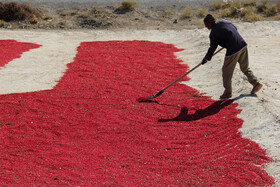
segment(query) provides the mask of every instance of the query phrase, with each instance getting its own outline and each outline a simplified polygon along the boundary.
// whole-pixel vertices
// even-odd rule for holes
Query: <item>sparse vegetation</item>
[[[217,1],[213,3],[210,5],[210,10],[215,11],[221,9],[223,6],[223,2],[221,1]]]
[[[174,13],[170,8],[167,8],[164,13],[165,13],[166,18],[167,17],[169,17],[175,14]]]
[[[31,7],[27,4],[7,3],[0,3],[0,28],[22,28],[26,29],[30,28],[51,29],[98,29],[121,28],[150,28],[154,29],[165,28],[177,29],[188,28],[203,28],[204,26],[202,20],[209,12],[218,20],[221,18],[232,20],[231,19],[250,22],[262,20],[280,20],[280,1],[269,2],[268,0],[250,0],[230,1],[221,0],[214,2],[208,7],[201,7],[197,8],[191,7],[185,7],[171,6],[167,8],[155,7],[140,8],[135,6],[138,2],[134,1],[122,1],[120,6],[92,7],[81,7],[61,9],[36,9]]]
[[[279,10],[280,3],[278,2],[274,4],[268,4],[268,0],[262,0],[259,2],[256,0],[245,0],[243,1],[238,1],[230,2],[218,1],[211,4],[210,9],[213,13],[214,12],[218,11],[220,16],[224,18],[238,18],[243,20],[244,21],[258,21],[266,19],[263,17],[272,17],[275,16],[276,18],[280,11]]]
[[[260,13],[264,13],[266,9],[266,5],[263,3],[259,4],[257,4],[256,7],[258,12]]]
[[[4,26],[6,22],[2,20],[0,20],[0,28],[4,27]]]
[[[198,9],[198,17],[200,17],[201,18],[206,16],[208,11],[206,8],[202,8]]]
[[[252,14],[246,14],[243,18],[243,20],[248,22],[259,21],[263,20],[262,16],[259,15],[254,13],[250,13]]]
[[[243,3],[244,6],[256,6],[257,2],[257,0],[244,0]]]
[[[238,9],[243,8],[245,6],[244,3],[243,3],[239,1],[234,1],[236,2],[233,2],[229,5],[232,5],[230,6],[235,8]]]
[[[271,5],[267,6],[267,7],[265,11],[266,16],[275,16],[279,11],[279,10],[276,4]]]
[[[135,1],[122,1],[121,4],[121,6],[116,9],[116,12],[124,12],[133,10],[134,8],[133,6],[137,4],[137,2]]]
[[[27,4],[20,4],[12,2],[10,3],[1,3],[0,1],[0,19],[8,22],[11,21],[16,21],[31,20],[35,21],[37,17],[40,17],[40,13],[38,10],[31,7]]]
[[[253,7],[246,7],[242,9],[240,14],[241,16],[242,17],[243,17],[254,14],[255,10],[254,11]]]
[[[192,18],[193,16],[193,10],[190,8],[188,8],[184,10],[182,16],[183,18],[187,19],[188,18]]]

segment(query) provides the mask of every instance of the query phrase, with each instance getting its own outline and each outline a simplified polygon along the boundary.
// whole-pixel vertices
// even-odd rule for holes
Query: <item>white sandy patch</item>
[[[57,81],[62,77],[68,63],[72,62],[76,54],[76,50],[80,43],[84,41],[132,40],[139,40],[158,41],[175,44],[176,47],[186,49],[176,54],[184,63],[188,64],[191,68],[198,64],[204,56],[208,48],[209,42],[208,36],[210,32],[206,29],[196,29],[194,30],[171,31],[145,30],[93,31],[86,30],[76,31],[28,31],[24,30],[20,31],[10,31],[4,30],[0,31],[0,39],[13,39],[23,42],[30,42],[42,45],[42,47],[25,52],[21,58],[14,60],[4,67],[0,69],[0,94],[17,93],[51,89],[55,86]],[[280,76],[279,72],[280,66],[280,22],[259,22],[255,23],[240,23],[236,24],[240,32],[249,45],[250,66],[254,73],[264,85],[263,89],[255,96],[249,95],[252,87],[237,66],[233,79],[233,95],[242,110],[241,114],[238,116],[244,120],[243,126],[240,130],[243,134],[243,138],[248,138],[260,144],[274,160],[266,169],[268,173],[277,180],[276,186],[280,186],[280,97],[279,86]],[[195,88],[216,100],[223,91],[221,75],[221,69],[225,52],[225,50],[213,57],[212,61],[200,67],[188,75],[192,79],[184,83]]]

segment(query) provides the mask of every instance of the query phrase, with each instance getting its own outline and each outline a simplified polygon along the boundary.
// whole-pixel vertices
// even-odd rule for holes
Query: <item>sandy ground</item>
[[[91,30],[83,30],[69,31],[53,30],[49,31],[43,30],[37,30],[33,31],[29,30],[0,30],[0,39],[13,39],[23,42],[30,42],[43,45],[42,47],[30,51],[23,54],[21,58],[12,61],[0,70],[0,94],[17,93],[51,89],[55,86],[57,81],[63,76],[66,68],[66,64],[72,62],[76,54],[76,50],[80,43],[84,41],[132,40],[138,40],[159,41],[173,44],[177,47],[185,50],[176,54],[182,61],[192,67],[199,63],[204,56],[208,48],[209,42],[208,36],[210,32],[206,29],[195,29],[191,30],[117,30],[113,31]],[[267,154],[275,160],[266,167],[267,172],[277,180],[276,186],[280,186],[280,90],[280,76],[279,72],[280,66],[280,22],[259,22],[255,23],[236,23],[239,30],[249,45],[248,47],[250,56],[250,67],[263,84],[263,88],[257,95],[249,95],[252,88],[237,66],[233,79],[233,96],[239,104],[239,108],[243,110],[238,117],[242,118],[244,121],[243,127],[239,130],[243,133],[243,138],[248,138],[256,142],[267,151]],[[223,91],[221,75],[221,69],[225,52],[224,50],[216,56],[208,64],[201,66],[188,76],[192,79],[185,83],[195,88],[216,100]]]

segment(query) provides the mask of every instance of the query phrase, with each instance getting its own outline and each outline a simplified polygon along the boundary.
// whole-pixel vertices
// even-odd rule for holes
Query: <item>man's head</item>
[[[210,30],[212,28],[216,21],[214,17],[210,14],[209,14],[204,18],[204,22],[205,26],[206,27]]]

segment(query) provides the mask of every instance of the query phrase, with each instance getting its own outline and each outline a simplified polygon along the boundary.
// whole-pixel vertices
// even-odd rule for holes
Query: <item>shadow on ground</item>
[[[256,95],[254,94],[241,94],[241,95],[232,99],[222,100],[217,101],[204,109],[199,109],[193,114],[188,114],[188,108],[186,107],[182,107],[180,113],[177,117],[169,119],[159,119],[158,122],[180,121],[194,121],[199,120],[206,117],[217,114],[218,113],[224,108],[230,105],[231,104],[235,101],[241,99],[245,97],[256,97]],[[153,102],[151,103],[155,103],[159,104],[158,102]]]

